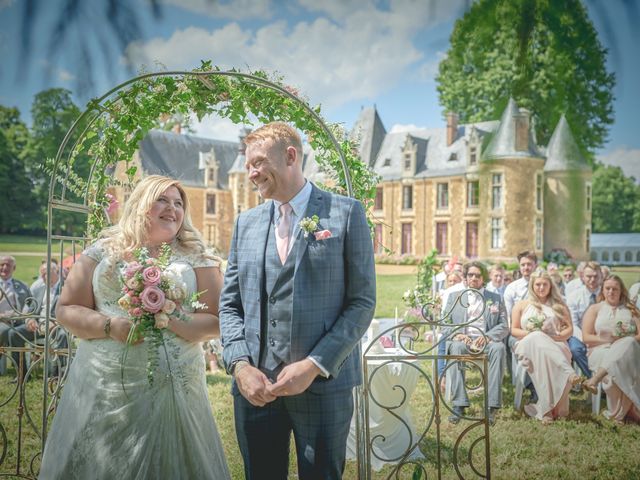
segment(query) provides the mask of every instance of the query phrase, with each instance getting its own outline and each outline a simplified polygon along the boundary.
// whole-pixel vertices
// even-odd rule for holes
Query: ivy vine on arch
[[[319,105],[313,108],[297,95],[296,91],[283,83],[283,78],[260,71],[245,73],[235,70],[224,71],[212,65],[212,61],[203,61],[200,67],[190,72],[166,72],[143,74],[116,87],[100,98],[90,101],[87,109],[66,135],[55,159],[47,161],[47,167],[52,174],[49,203],[64,202],[68,191],[83,201],[84,209],[89,213],[86,236],[91,239],[109,222],[104,209],[109,203],[105,194],[108,187],[117,183],[112,173],[117,162],[125,162],[127,174],[131,182],[136,172],[136,167],[131,165],[139,143],[150,130],[160,125],[160,119],[169,115],[187,115],[194,113],[200,121],[205,115],[216,114],[237,124],[265,123],[277,120],[291,123],[304,133],[310,146],[314,149],[319,167],[333,185],[332,190],[355,197],[364,203],[366,210],[372,204],[379,177],[359,159],[356,146],[347,136],[340,125],[325,122],[321,116]],[[87,179],[73,169],[78,158],[86,158],[93,163]],[[66,165],[62,165],[62,157],[67,157]],[[61,193],[56,193],[56,187],[61,188]]]

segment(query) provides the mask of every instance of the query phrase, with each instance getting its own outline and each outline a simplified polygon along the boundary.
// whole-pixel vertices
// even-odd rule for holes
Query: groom
[[[304,178],[302,170],[302,144],[298,133],[285,123],[274,122],[261,127],[246,137],[246,166],[249,178],[267,202],[240,215],[235,226],[220,304],[220,321],[225,365],[234,378],[233,388],[236,430],[247,479],[286,479],[288,474],[290,435],[294,434],[300,479],[340,479],[344,470],[346,442],[353,410],[352,388],[361,382],[360,340],[370,323],[375,308],[375,275],[371,236],[362,205],[358,201],[320,190]]]

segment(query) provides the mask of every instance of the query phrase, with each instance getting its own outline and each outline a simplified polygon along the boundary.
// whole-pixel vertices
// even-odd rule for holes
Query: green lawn
[[[397,307],[399,317],[403,315],[406,308],[402,300],[403,293],[409,288],[413,288],[416,282],[416,275],[378,275],[376,279],[377,283],[376,288],[377,301],[375,315],[376,318],[386,317],[393,318]]]
[[[0,252],[42,252],[46,254],[47,247],[46,236],[40,237],[24,236],[0,234]]]

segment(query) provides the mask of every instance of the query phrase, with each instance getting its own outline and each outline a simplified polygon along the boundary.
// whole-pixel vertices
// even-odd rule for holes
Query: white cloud
[[[598,160],[602,162],[603,164],[617,166],[621,167],[626,176],[634,176],[636,183],[640,183],[640,149],[632,149],[625,146],[621,146],[606,154],[598,156]]]
[[[172,5],[198,14],[202,14],[214,17],[238,20],[249,18],[269,18],[271,11],[271,4],[270,0],[163,0],[163,3]]]
[[[221,118],[210,115],[203,118],[201,122],[198,122],[194,115],[191,119],[191,126],[197,136],[214,139],[232,141],[237,142],[240,130],[243,125],[237,125],[226,118]]]
[[[56,66],[45,59],[41,59],[39,63],[49,76],[54,77],[58,80],[64,82],[68,82],[76,79],[76,76],[67,70]]]
[[[59,80],[66,82],[73,80],[76,78],[72,73],[64,69],[60,68],[56,69],[56,74]]]
[[[310,22],[300,22],[292,26],[284,21],[277,21],[263,26],[255,31],[242,28],[235,22],[213,31],[193,27],[176,31],[167,39],[158,38],[131,44],[126,51],[126,56],[135,68],[158,61],[171,69],[190,69],[199,65],[201,59],[211,59],[222,68],[260,69],[279,72],[285,76],[285,81],[295,87],[310,98],[311,103],[321,103],[326,107],[335,107],[354,100],[369,100],[391,88],[411,71],[423,58],[422,53],[413,45],[411,27],[406,25],[396,28],[401,23],[395,14],[379,10],[350,12],[338,23],[320,16]]]
[[[422,126],[418,126],[414,124],[394,124],[391,129],[389,133],[395,133],[408,132],[425,129],[426,127]]]

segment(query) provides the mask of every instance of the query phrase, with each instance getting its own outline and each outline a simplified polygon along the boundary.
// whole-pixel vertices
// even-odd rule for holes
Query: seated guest
[[[640,282],[638,282],[634,284],[629,288],[629,295],[631,302],[635,304],[638,309],[640,309]]]
[[[8,345],[8,339],[9,331],[17,324],[21,321],[16,322],[11,318],[20,314],[24,307],[27,299],[31,297],[31,293],[27,285],[13,277],[16,267],[16,262],[14,257],[10,256],[0,256],[0,345],[4,346]],[[0,373],[4,375],[6,367],[5,359],[0,357]]]
[[[576,277],[569,281],[565,287],[565,295],[567,296],[575,289],[580,288],[584,285],[583,278],[584,269],[588,263],[586,262],[582,261],[578,263],[576,270]]]
[[[553,262],[549,262],[547,265],[547,272],[550,274],[554,274],[552,273],[558,272],[559,268],[557,263]]]
[[[451,339],[447,343],[449,355],[464,355],[482,350],[488,355],[488,403],[490,411],[489,421],[492,425],[495,421],[495,414],[502,404],[502,390],[501,386],[505,367],[505,346],[503,340],[509,334],[505,307],[499,295],[487,291],[483,287],[486,276],[486,270],[481,262],[473,261],[464,265],[463,272],[468,288],[475,289],[478,293],[471,291],[458,292],[450,296],[445,311],[450,312],[450,317],[453,324],[469,324],[462,328],[448,327],[442,332]],[[452,423],[458,423],[466,408],[470,405],[465,386],[463,362],[450,366],[447,371],[451,381],[453,414],[448,420]]]
[[[599,299],[600,302],[590,307],[584,315],[583,324],[583,340],[589,347],[589,365],[594,373],[591,379],[584,383],[584,387],[593,393],[597,393],[597,385],[601,382],[607,397],[607,411],[603,414],[618,423],[623,423],[626,418],[640,423],[640,313],[637,308],[630,300],[625,287],[620,277],[613,275],[605,279]]]
[[[540,269],[531,274],[527,299],[519,301],[513,308],[511,334],[516,340],[514,352],[529,375],[537,393],[537,402],[525,405],[525,412],[530,416],[538,419],[547,424],[560,417],[565,417],[569,411],[569,392],[572,386],[580,382],[580,378],[571,367],[571,353],[566,342],[573,332],[569,311],[549,273]]]
[[[495,293],[503,297],[504,291],[506,287],[504,284],[504,278],[505,272],[503,267],[499,264],[495,264],[490,268],[489,273],[489,281],[486,286],[486,290],[492,293]]]
[[[566,302],[571,314],[573,326],[573,334],[568,340],[569,347],[571,351],[573,360],[579,367],[582,372],[587,378],[591,377],[591,371],[588,364],[586,345],[582,342],[582,323],[584,314],[589,306],[595,304],[602,285],[602,276],[600,266],[597,262],[591,261],[584,265],[582,277],[584,283],[581,287],[577,287],[566,294]]]
[[[28,318],[25,323],[17,326],[9,333],[8,341],[10,346],[17,347],[23,347],[27,341],[34,342],[39,338],[43,338],[44,334],[41,333],[46,320],[47,298],[45,293],[41,301],[40,313],[38,318]],[[51,263],[50,267],[51,275],[51,281],[49,305],[50,318],[55,317],[55,309],[61,288],[59,280],[59,272],[57,263]],[[66,332],[59,326],[52,334],[50,338],[50,343],[53,348],[63,348],[67,347]],[[40,267],[44,272],[44,282],[46,291],[47,277],[47,265],[46,263]],[[13,352],[12,355],[16,365],[19,365],[20,356],[19,352]],[[23,378],[26,373],[23,369]]]
[[[575,276],[574,271],[572,266],[567,266],[563,269],[562,274],[562,276],[565,294],[566,294],[567,285],[573,280],[575,279]]]
[[[505,273],[503,279],[503,284],[505,288],[505,290],[507,286],[514,281],[513,274],[511,271],[506,271],[505,269]]]

